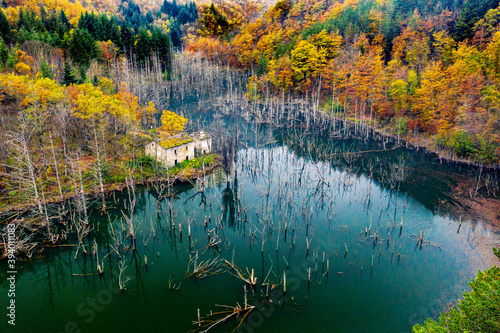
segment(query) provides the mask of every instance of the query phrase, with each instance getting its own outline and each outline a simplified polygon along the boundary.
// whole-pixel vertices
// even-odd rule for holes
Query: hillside
[[[1,293],[8,296],[8,322],[0,322],[0,331],[15,325],[21,331],[147,332],[202,332],[222,330],[279,332],[330,331],[365,332],[500,332],[500,270],[497,266],[500,202],[500,1],[486,0],[67,0],[5,0],[0,10],[0,261],[8,281],[0,285]],[[479,269],[461,301],[454,302]]]
[[[267,11],[262,17],[229,31],[202,35],[189,41],[188,50],[202,52],[215,61],[251,71],[252,75],[249,85],[250,93],[262,96],[272,91],[275,96],[286,95],[320,97],[323,110],[338,116],[370,122],[375,119],[384,127],[384,131],[436,149],[450,151],[452,158],[465,158],[482,164],[497,165],[500,157],[500,71],[500,11],[498,1],[406,1],[394,0],[298,1],[282,0]]]

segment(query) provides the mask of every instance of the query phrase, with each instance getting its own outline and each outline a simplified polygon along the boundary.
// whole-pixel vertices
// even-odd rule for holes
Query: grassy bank
[[[191,181],[203,175],[202,164],[204,163],[206,174],[210,173],[220,164],[218,154],[207,154],[188,161],[184,161],[168,169],[160,163],[156,165],[155,160],[147,155],[124,161],[106,160],[101,166],[103,185],[106,193],[126,188],[126,182],[127,172],[130,172],[132,177],[136,184],[147,184],[156,180],[165,181],[169,178],[172,183]],[[43,185],[46,204],[56,204],[74,198],[80,187],[77,176],[62,172],[64,165],[59,165],[59,180],[62,192],[62,199],[59,190],[56,171],[49,168],[47,176],[39,180]],[[5,172],[0,178],[6,188],[5,192],[7,195],[0,196],[0,216],[15,211],[31,210],[34,205],[32,198],[25,192],[19,191],[15,188],[10,186],[8,180],[9,175]],[[80,158],[81,178],[85,194],[96,197],[99,193],[99,186],[96,171],[96,161],[90,156]],[[157,172],[155,174],[155,164]]]

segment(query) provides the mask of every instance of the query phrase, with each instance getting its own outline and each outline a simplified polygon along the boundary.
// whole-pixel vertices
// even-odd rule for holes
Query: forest
[[[299,313],[302,305],[292,297],[287,301],[287,274],[294,279],[289,267],[302,267],[308,293],[327,284],[332,260],[331,280],[341,279],[354,266],[371,279],[385,253],[390,257],[390,268],[405,264],[424,251],[430,263],[464,263],[448,252],[437,258],[436,238],[447,246],[457,238],[476,249],[476,220],[461,228],[471,201],[500,221],[495,209],[500,194],[500,2],[492,0],[259,0],[251,1],[37,0],[3,0],[0,12],[0,238],[0,259],[7,254],[8,221],[16,224],[16,254],[28,261],[40,259],[53,248],[71,247],[71,260],[91,269],[70,276],[104,278],[104,261],[118,273],[119,293],[128,294],[126,268],[135,261],[136,271],[149,270],[160,253],[147,247],[167,237],[167,253],[188,262],[187,282],[225,273],[245,284],[234,307],[202,317],[198,307],[194,331],[208,330],[234,316],[241,326],[249,315],[280,305],[284,312]],[[411,325],[414,332],[496,332],[500,327],[498,266],[480,271],[456,307],[435,310]],[[154,140],[175,140],[177,134],[207,126],[214,140],[214,153],[167,168],[144,153],[144,145]],[[262,270],[258,284],[253,268],[241,269],[224,252],[246,242],[256,247]],[[431,211],[427,223],[459,223],[457,233],[438,235],[424,235],[424,222],[404,214],[421,208],[412,199]],[[335,234],[334,249],[323,249],[318,233]],[[353,204],[366,214],[357,220],[343,211]],[[413,154],[421,148],[432,153],[421,158],[432,167],[419,165]],[[312,228],[315,209],[330,224]],[[351,223],[362,230],[350,244]],[[418,193],[432,187],[425,182],[434,182],[439,194]],[[168,292],[182,288],[168,276]],[[304,264],[292,256],[305,250]],[[329,228],[338,215],[344,224]],[[471,255],[459,244],[460,254]],[[336,199],[345,205],[334,209]],[[223,232],[236,227],[232,236]],[[214,169],[213,179],[204,177]],[[265,306],[250,305],[257,300]],[[213,190],[222,189],[221,197]]]
[[[415,144],[431,147],[436,151],[446,151],[449,158],[470,160],[487,165],[498,165],[500,154],[499,53],[500,37],[498,1],[485,0],[477,1],[403,1],[396,0],[374,1],[298,1],[282,0],[267,11],[263,17],[232,27],[219,17],[231,17],[223,7],[216,10],[210,25],[200,19],[203,35],[187,37],[186,50],[194,52],[201,52],[214,61],[251,72],[248,90],[249,98],[263,98],[298,95],[318,101],[323,112],[354,121],[378,124],[385,133],[403,138]]]
[[[41,214],[46,201],[62,200],[77,189],[67,176],[75,172],[74,168],[68,171],[75,157],[83,163],[87,157],[91,159],[84,168],[83,179],[93,178],[89,165],[97,164],[95,172],[99,185],[99,194],[103,195],[105,183],[115,182],[117,173],[122,173],[118,160],[138,158],[138,146],[157,135],[173,135],[183,130],[187,119],[169,112],[158,110],[152,100],[140,101],[121,76],[131,75],[141,69],[159,72],[161,82],[169,77],[176,29],[168,30],[156,23],[150,11],[143,15],[139,6],[130,1],[120,5],[118,13],[112,16],[85,10],[78,2],[40,3],[11,3],[0,12],[1,38],[1,69],[2,109],[0,121],[2,132],[0,145],[2,208],[12,208],[34,200]],[[166,1],[155,16],[168,15],[169,23],[177,27],[196,20],[197,12],[193,2],[182,6]]]

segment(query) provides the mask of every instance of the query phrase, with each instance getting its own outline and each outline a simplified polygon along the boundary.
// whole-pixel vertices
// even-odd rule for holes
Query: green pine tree
[[[77,81],[78,84],[84,84],[87,78],[86,73],[86,68],[85,66],[81,66],[79,69],[79,79]]]
[[[68,31],[72,26],[67,17],[64,11],[61,9],[58,19],[59,23],[60,26],[63,27],[64,31]]]
[[[72,60],[76,63],[80,65],[87,66],[90,62],[90,60],[96,58],[98,54],[98,50],[96,45],[94,39],[86,29],[78,28],[74,30],[70,40],[69,41],[69,54]]]
[[[256,70],[256,74],[260,76],[261,75],[265,74],[267,71],[268,62],[264,54],[262,53]]]
[[[0,10],[0,35],[6,43],[9,43],[10,42],[11,34],[11,30],[10,25],[6,17],[3,12],[3,11]]]
[[[4,41],[0,39],[0,61],[2,65],[5,65],[7,61],[9,58],[9,50],[7,46]]]
[[[498,7],[499,1],[497,0],[467,0],[464,4],[455,22],[453,29],[453,33],[455,40],[460,41],[467,39],[472,39],[474,36],[474,27],[477,22],[491,9]]]
[[[52,79],[52,72],[48,63],[45,59],[43,59],[40,66],[40,72],[43,77],[46,78]]]
[[[141,28],[137,37],[136,50],[137,61],[142,64],[144,64],[149,58],[151,54],[151,40],[149,36],[148,32],[145,28]]]

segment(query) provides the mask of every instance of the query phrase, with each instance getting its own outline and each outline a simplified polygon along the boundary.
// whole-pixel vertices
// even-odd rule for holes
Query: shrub
[[[141,164],[144,168],[146,166],[149,167],[154,167],[155,163],[155,159],[150,156],[142,156],[127,162],[127,165],[130,167],[136,168],[141,166]]]
[[[469,134],[464,131],[458,131],[455,135],[452,142],[452,148],[455,153],[459,156],[470,157],[474,156],[477,151],[474,138]]]
[[[215,159],[216,154],[209,154],[211,155],[207,155],[201,156],[191,160],[186,160],[179,163],[171,168],[170,167],[170,172],[173,176],[177,174],[181,171],[185,172],[188,170],[196,169],[200,169],[202,166],[202,157],[204,160],[205,165],[209,165],[213,163]]]
[[[458,156],[484,163],[493,164],[498,162],[500,158],[499,149],[500,143],[494,138],[487,136],[470,134],[463,130],[457,130],[459,131],[438,134],[436,137],[436,144],[452,151]]]

